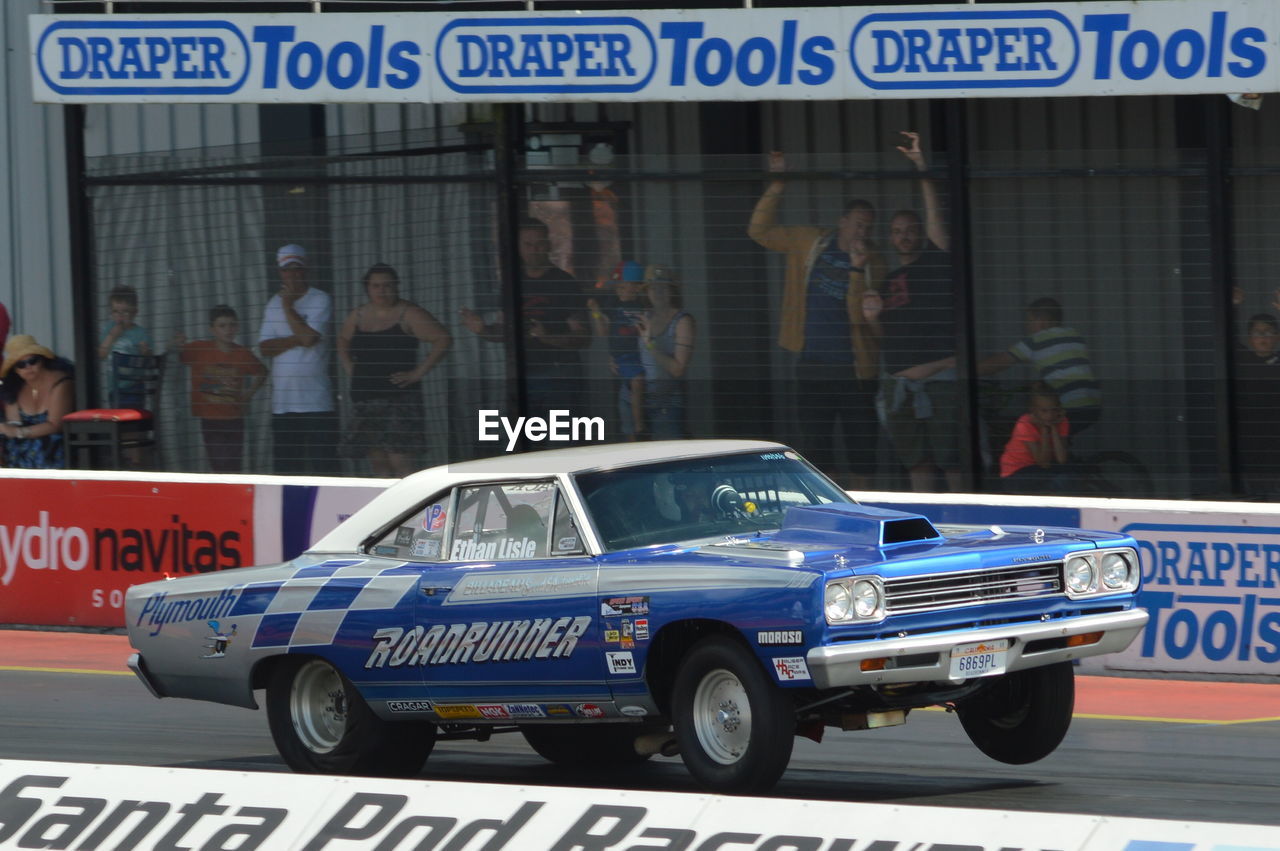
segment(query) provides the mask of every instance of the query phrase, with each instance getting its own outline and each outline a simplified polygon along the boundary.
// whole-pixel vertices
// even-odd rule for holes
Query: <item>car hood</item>
[[[785,566],[831,573],[877,573],[883,575],[908,575],[922,569],[955,570],[1061,561],[1068,553],[1110,545],[1133,545],[1125,535],[1067,528],[987,525],[948,525],[936,527],[922,515],[858,505],[834,505],[789,508],[781,530],[750,535],[739,535],[688,545],[650,548],[644,555],[665,561],[678,559],[719,560],[773,567]],[[634,559],[639,553],[633,551],[627,556]]]

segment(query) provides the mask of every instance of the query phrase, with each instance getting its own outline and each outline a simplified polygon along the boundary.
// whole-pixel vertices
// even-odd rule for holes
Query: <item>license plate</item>
[[[1006,670],[1009,640],[1004,639],[961,645],[952,648],[950,656],[950,679],[961,679],[1002,674]]]

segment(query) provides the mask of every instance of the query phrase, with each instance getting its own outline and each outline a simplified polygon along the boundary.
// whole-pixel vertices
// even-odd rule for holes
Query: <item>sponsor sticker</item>
[[[205,647],[209,652],[200,657],[208,659],[225,657],[227,649],[236,635],[237,625],[232,623],[229,631],[223,632],[219,621],[211,620],[207,622],[212,632],[206,639]]]
[[[764,646],[799,645],[803,643],[803,632],[799,630],[769,630],[757,632],[757,644]]]
[[[806,680],[811,678],[804,657],[773,657],[772,663],[779,680],[783,681]]]
[[[510,718],[545,718],[547,714],[540,705],[534,704],[518,704],[506,704],[505,707]]]
[[[574,712],[573,708],[569,705],[565,704],[546,704],[545,709],[547,717],[555,717],[572,716]]]
[[[566,551],[576,549],[578,545],[578,538],[575,536],[566,536],[558,539],[556,549],[560,551]]]
[[[471,719],[484,717],[475,705],[465,704],[436,704],[432,707],[439,718],[454,719]]]
[[[396,529],[395,545],[401,547],[410,546],[413,542],[414,529],[409,526],[401,526]]]
[[[621,646],[625,649],[629,649],[635,647],[634,632],[634,623],[630,620],[623,620],[621,626]]]
[[[399,547],[392,545],[379,545],[374,547],[374,554],[382,556],[396,556],[399,551]]]
[[[441,549],[441,542],[438,540],[426,539],[421,539],[413,542],[411,550],[411,554],[416,557],[435,558],[439,556]]]
[[[639,618],[634,621],[635,639],[639,641],[648,640],[650,636],[649,629],[649,618]]]
[[[505,705],[478,705],[476,708],[482,718],[491,719],[509,719],[511,716]]]
[[[600,718],[605,716],[605,711],[599,705],[590,703],[579,704],[576,708],[576,714],[581,717],[590,718]]]
[[[442,530],[446,521],[446,512],[444,508],[441,504],[437,503],[432,506],[424,517],[424,528],[428,531],[433,532]]]
[[[632,615],[650,615],[649,603],[650,599],[648,595],[641,596],[612,597],[603,599],[601,605],[601,615],[605,617],[616,617]]]
[[[614,651],[606,653],[608,668],[611,674],[636,674],[636,669],[632,654],[631,652],[623,651],[622,652]]]
[[[387,709],[392,712],[427,712],[432,711],[433,707],[429,701],[417,700],[391,700],[386,703]]]
[[[615,629],[610,630],[606,630],[604,634],[604,641],[607,643],[620,643],[620,631]]]
[[[633,705],[629,705],[623,706],[619,710],[622,715],[632,717],[642,717],[648,714],[646,709],[644,707]]]

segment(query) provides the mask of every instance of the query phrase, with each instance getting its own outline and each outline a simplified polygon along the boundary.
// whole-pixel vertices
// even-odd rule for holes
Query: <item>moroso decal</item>
[[[757,632],[757,643],[763,646],[792,645],[798,645],[803,643],[803,632],[799,630],[772,630]]]
[[[472,662],[493,662],[564,658],[571,656],[580,638],[589,627],[592,619],[588,616],[543,618],[531,620],[437,624],[426,627],[419,625],[408,630],[398,627],[379,628],[372,636],[375,645],[364,665],[365,669],[411,665],[462,664]]]

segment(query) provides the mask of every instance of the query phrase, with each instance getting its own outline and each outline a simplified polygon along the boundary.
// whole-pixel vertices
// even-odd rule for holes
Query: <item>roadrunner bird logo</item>
[[[205,646],[210,652],[200,657],[207,659],[224,657],[228,646],[236,634],[237,625],[233,624],[229,633],[221,632],[220,622],[216,620],[211,620],[207,622],[214,634],[207,637],[208,642]]]

